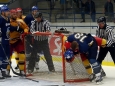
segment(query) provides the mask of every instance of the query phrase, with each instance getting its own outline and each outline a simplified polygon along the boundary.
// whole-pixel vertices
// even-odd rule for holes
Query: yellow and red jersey
[[[98,45],[98,46],[102,46],[107,44],[107,41],[105,39],[97,37],[94,37]]]
[[[12,26],[18,26],[23,29],[24,29],[24,32],[27,33],[28,33],[29,28],[28,27],[25,22],[21,19],[13,20],[11,18],[10,23]],[[10,31],[10,39],[11,37],[10,43],[12,44],[16,42],[17,42],[18,39],[20,39],[21,33],[20,33],[16,31],[12,31],[11,33]]]

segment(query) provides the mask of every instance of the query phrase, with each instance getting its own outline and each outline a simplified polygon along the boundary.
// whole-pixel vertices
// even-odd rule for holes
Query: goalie
[[[98,45],[104,47],[106,45],[106,41],[105,39],[101,39],[96,37],[94,37],[89,34],[76,33],[74,34],[73,34],[69,36],[68,36],[67,40],[69,44],[66,45],[66,51],[64,55],[66,57],[66,61],[69,61],[70,62],[74,60],[74,57],[77,53],[78,55],[80,51],[81,55],[81,59],[83,57],[87,57],[87,58],[92,66],[93,72],[95,75],[95,79],[94,77],[91,79],[94,79],[96,83],[97,82],[101,82],[102,80],[101,70],[100,72],[101,68],[101,66],[96,60],[97,53],[98,47]],[[71,58],[73,59],[70,59]]]

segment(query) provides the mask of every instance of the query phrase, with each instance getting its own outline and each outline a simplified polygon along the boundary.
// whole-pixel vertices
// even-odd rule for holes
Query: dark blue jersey
[[[68,35],[67,41],[70,42],[77,41],[77,42],[79,45],[79,51],[82,53],[87,53],[89,48],[90,48],[89,43],[91,43],[93,41],[93,37],[90,35],[85,34],[81,33],[76,33],[74,34],[73,34],[69,36]]]
[[[9,32],[12,31],[16,31],[17,29],[17,27],[14,27],[10,25],[10,19],[7,20],[1,16],[0,17],[0,28],[2,41],[3,44],[9,44]]]
[[[31,22],[35,20],[32,14],[30,14],[26,16],[24,20],[25,22],[28,26],[30,29],[31,23]]]

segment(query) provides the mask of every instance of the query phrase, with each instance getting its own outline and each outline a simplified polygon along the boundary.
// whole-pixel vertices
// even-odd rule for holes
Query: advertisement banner
[[[49,43],[51,55],[60,56],[62,55],[62,50],[61,46],[62,46],[61,38],[58,36],[54,36],[56,37],[52,37]]]

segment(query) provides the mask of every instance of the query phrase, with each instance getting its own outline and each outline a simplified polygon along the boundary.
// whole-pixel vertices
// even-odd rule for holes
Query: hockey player
[[[28,35],[25,37],[26,41],[26,47],[25,45],[26,49],[25,47],[26,51],[26,61],[27,65],[29,64],[28,61],[29,63],[28,59],[29,59],[31,55],[32,49],[30,46],[31,44],[32,46],[34,41],[33,40],[33,36],[29,35]],[[30,29],[30,27],[32,23],[35,19],[34,18],[35,13],[39,11],[37,10],[39,10],[37,6],[32,6],[31,10],[32,12],[32,13],[26,16],[24,20],[25,22],[28,26]],[[39,70],[38,61],[39,63],[39,57],[41,56],[37,55],[36,58],[35,69],[38,70]],[[33,68],[32,67],[32,69],[33,69]]]
[[[1,62],[0,67],[0,79],[2,79],[7,78],[12,76],[7,75],[7,69],[6,71],[7,67],[8,63],[9,63],[8,59],[10,58],[10,51],[9,38],[10,40],[9,35],[10,31],[17,31],[21,30],[17,27],[18,26],[14,27],[10,25],[9,12],[9,8],[7,6],[3,5],[1,8],[0,24],[0,64]]]
[[[87,58],[87,55],[82,53],[81,52],[80,56],[87,71],[89,75],[92,75],[92,69],[89,62]],[[99,47],[102,46],[100,47],[105,47],[107,43],[108,42],[104,39],[98,37],[94,37]],[[64,46],[65,50],[64,48],[65,51],[69,49],[70,49],[71,45],[71,43],[67,41],[65,41]],[[64,40],[68,40],[67,39],[64,35]],[[66,61],[71,61],[71,59],[70,59]],[[89,79],[92,80],[92,78]],[[75,52],[75,54],[76,54],[76,53]],[[103,75],[102,74],[102,76],[103,76]]]
[[[26,16],[24,20],[25,22],[29,27],[30,29],[31,24],[34,19],[34,15],[37,14],[35,13],[39,11],[37,10],[39,10],[37,6],[32,6],[31,10],[32,12],[32,13]]]
[[[12,56],[12,52],[15,51],[18,53],[18,60],[19,58],[18,64],[20,72],[20,75],[21,73],[23,77],[25,75],[24,71],[25,59],[24,45],[23,38],[21,38],[21,33],[22,35],[23,31],[26,33],[28,33],[28,29],[30,29],[28,27],[22,19],[17,19],[17,13],[15,9],[11,9],[10,11],[11,15],[10,23],[11,25],[16,27],[17,25],[18,27],[23,29],[24,30],[19,32],[13,31],[11,31],[10,34],[10,40],[11,38],[10,43],[10,53],[11,51],[10,56]],[[10,70],[10,67],[8,65],[7,70],[11,71]]]
[[[101,82],[102,81],[101,70],[101,66],[96,60],[97,53],[98,47],[97,43],[94,37],[89,34],[75,33],[76,34],[69,35],[67,39],[67,41],[71,43],[71,49],[72,51],[76,51],[77,50],[75,49],[79,50],[79,52],[87,55],[87,58],[92,66],[93,72],[95,75],[95,82]],[[74,53],[78,54],[76,52]]]
[[[26,16],[23,15],[23,13],[22,8],[16,8],[17,15],[17,19],[21,19],[24,20]],[[18,64],[19,56],[18,58],[17,52],[14,52],[15,57],[17,64]],[[16,72],[19,68],[18,65],[15,67]]]

